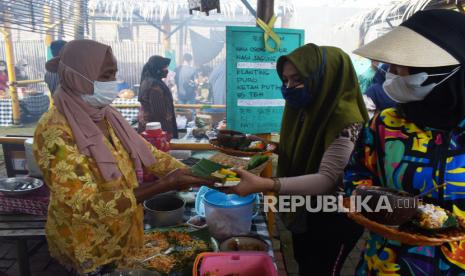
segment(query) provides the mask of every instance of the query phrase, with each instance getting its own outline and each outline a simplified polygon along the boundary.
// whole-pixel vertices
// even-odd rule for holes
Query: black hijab
[[[463,67],[465,63],[465,15],[451,10],[430,10],[419,12],[406,21],[401,25],[409,28],[422,35],[441,47],[457,59],[461,65],[429,68],[418,68],[410,67],[410,74],[415,74],[421,72],[425,72],[429,74],[437,74],[450,72],[458,66],[461,66],[460,70],[444,82],[434,88],[432,92],[423,100],[418,102],[413,102],[399,105],[401,111],[407,119],[421,126],[449,130],[458,126],[461,121],[465,119],[465,71]],[[436,76],[427,78],[424,84],[438,83],[447,76]]]
[[[150,57],[148,61],[144,66],[141,74],[140,87],[140,91],[138,96],[138,100],[141,101],[144,96],[143,89],[142,90],[144,80],[148,79],[151,80],[150,86],[157,84],[167,93],[171,91],[169,89],[167,86],[161,79],[165,77],[163,70],[163,68],[167,67],[170,63],[170,59],[166,58],[156,55]]]
[[[170,63],[170,59],[169,58],[165,58],[157,55],[154,55],[149,58],[148,62],[144,65],[141,76],[141,82],[140,80],[141,84],[145,78],[149,77],[160,80],[162,78],[167,77],[163,75],[163,68],[167,67]]]

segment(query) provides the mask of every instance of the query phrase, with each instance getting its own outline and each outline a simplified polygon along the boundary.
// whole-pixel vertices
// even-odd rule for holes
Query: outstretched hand
[[[212,186],[214,183],[214,181],[198,177],[192,174],[192,172],[188,169],[177,169],[168,174],[163,179],[167,181],[167,185],[173,190],[185,190],[191,187],[195,187],[204,185],[207,186]]]
[[[225,188],[221,190],[226,193],[232,194],[232,193],[236,194],[240,196],[246,196],[250,194],[271,191],[273,188],[273,181],[270,179],[257,176],[245,170],[239,169],[233,169],[237,173],[241,180],[239,184],[235,186],[230,188]]]

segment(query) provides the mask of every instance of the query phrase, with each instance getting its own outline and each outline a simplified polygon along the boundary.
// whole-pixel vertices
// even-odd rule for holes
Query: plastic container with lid
[[[215,238],[219,240],[223,240],[232,236],[245,235],[250,233],[256,200],[257,195],[253,194],[243,197],[233,194],[225,194],[215,190],[211,190],[206,192],[203,198],[205,209],[205,214],[206,220],[210,234]]]
[[[168,134],[162,130],[161,123],[159,122],[150,122],[146,124],[146,130],[140,134],[147,140],[147,141],[159,150],[167,153],[170,149],[170,139]],[[156,176],[149,172],[145,171],[144,170],[142,178],[138,174],[139,181],[147,182],[151,182],[156,180]]]
[[[150,143],[158,149],[165,152],[168,152],[170,148],[169,145],[170,139],[168,134],[162,130],[160,122],[150,122],[146,124],[146,129],[141,135]]]
[[[210,252],[206,252],[197,255],[193,268],[192,276],[215,275],[230,275],[253,276],[278,276],[277,270],[273,263],[272,258],[267,254],[263,252],[220,252],[216,253]]]

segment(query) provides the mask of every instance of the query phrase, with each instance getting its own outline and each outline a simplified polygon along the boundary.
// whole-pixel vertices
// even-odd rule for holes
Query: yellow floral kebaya
[[[45,182],[50,189],[50,200],[46,230],[46,234],[51,255],[65,265],[71,266],[81,273],[93,272],[97,267],[122,259],[132,249],[142,246],[143,240],[143,210],[137,203],[133,191],[138,185],[133,162],[108,123],[112,143],[106,139],[105,143],[112,153],[122,174],[118,180],[105,181],[99,171],[94,159],[80,153],[74,140],[72,131],[65,118],[54,106],[40,120],[35,133],[33,151],[38,164],[43,173]],[[149,145],[157,161],[152,167],[146,169],[160,177],[183,165],[175,159]]]

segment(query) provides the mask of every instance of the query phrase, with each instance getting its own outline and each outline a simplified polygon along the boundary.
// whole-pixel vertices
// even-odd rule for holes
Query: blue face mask
[[[312,98],[307,88],[308,86],[306,81],[305,86],[296,88],[297,87],[288,87],[283,84],[281,88],[281,92],[287,104],[291,107],[295,109],[298,109],[303,108],[310,104]]]

